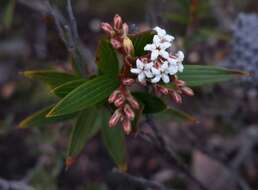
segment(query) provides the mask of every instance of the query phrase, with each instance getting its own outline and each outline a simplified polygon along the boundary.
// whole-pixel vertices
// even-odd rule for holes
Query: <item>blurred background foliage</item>
[[[0,0],[0,169],[0,178],[10,181],[20,181],[36,189],[46,189],[53,190],[60,189],[93,190],[106,189],[106,175],[114,166],[97,137],[90,142],[74,167],[66,171],[63,163],[70,127],[69,123],[22,130],[16,128],[19,121],[29,114],[54,101],[54,97],[50,97],[44,86],[39,82],[26,79],[19,73],[25,70],[40,68],[52,68],[69,71],[67,52],[57,33],[53,20],[49,15],[43,0]],[[186,51],[186,64],[204,64],[225,65],[231,68],[239,68],[237,64],[229,58],[236,55],[236,59],[242,60],[240,68],[255,72],[258,64],[256,44],[258,31],[248,28],[238,35],[238,40],[247,38],[246,31],[255,33],[254,37],[241,45],[242,49],[235,52],[233,46],[239,46],[238,41],[234,41],[236,30],[240,30],[243,24],[236,25],[237,18],[242,14],[253,14],[257,18],[258,8],[258,2],[254,0],[155,0],[74,0],[73,5],[84,50],[84,54],[93,64],[91,68],[94,73],[94,57],[98,39],[103,35],[99,30],[99,23],[103,21],[110,21],[115,13],[120,14],[129,24],[132,32],[145,30],[157,25],[164,27],[172,34],[176,36],[175,46]],[[257,140],[248,140],[257,138],[257,110],[258,106],[257,91],[257,79],[253,78],[249,83],[242,81],[229,82],[224,85],[207,86],[201,89],[195,89],[196,94],[195,98],[186,98],[184,102],[180,107],[198,118],[199,124],[194,125],[174,122],[172,117],[166,123],[166,116],[162,114],[157,120],[164,135],[188,164],[194,174],[205,184],[213,183],[218,184],[212,189],[234,189],[234,184],[227,183],[228,177],[223,174],[224,170],[223,166],[219,165],[203,154],[193,145],[206,144],[217,154],[225,156],[225,163],[230,165],[236,158],[241,160],[233,168],[237,173],[241,173],[248,186],[253,189],[258,189],[258,173]],[[191,189],[191,184],[181,176],[177,174],[176,170],[170,169],[157,152],[148,150],[143,142],[129,137],[128,141],[129,159],[129,173],[157,181],[178,189]],[[66,15],[66,2],[61,0],[51,0],[59,9]],[[249,54],[252,64],[246,62],[247,58],[237,56],[244,52],[254,52]],[[205,176],[220,175],[220,181]],[[248,143],[253,143],[250,149],[246,148]],[[250,22],[257,26],[256,20]],[[240,153],[246,149],[248,153]]]

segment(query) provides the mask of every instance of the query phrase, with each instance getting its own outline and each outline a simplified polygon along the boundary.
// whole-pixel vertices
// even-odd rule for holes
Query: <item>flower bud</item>
[[[124,132],[128,135],[129,135],[132,130],[132,128],[130,120],[126,119],[125,119],[122,124]]]
[[[125,101],[125,97],[123,95],[119,95],[114,102],[114,103],[116,107],[120,107]]]
[[[124,50],[127,55],[131,55],[133,53],[134,49],[133,43],[132,42],[128,37],[124,37],[123,42],[123,46]]]
[[[101,29],[111,36],[114,34],[114,31],[112,27],[109,23],[101,23]]]
[[[109,123],[109,127],[111,128],[116,126],[119,121],[121,117],[121,113],[120,109],[117,109],[110,118]]]
[[[174,91],[170,92],[171,97],[175,100],[176,103],[182,103],[182,99],[181,95],[176,92],[177,91]]]
[[[168,89],[161,86],[159,86],[158,89],[159,92],[165,95],[166,95],[170,92],[169,91]]]
[[[140,106],[136,99],[134,98],[130,95],[129,96],[128,94],[127,99],[130,104],[132,108],[137,110],[140,109]]]
[[[134,111],[132,109],[127,103],[124,107],[124,109],[123,109],[126,116],[129,120],[133,120],[135,117]]]
[[[179,86],[185,86],[186,85],[185,81],[181,80],[175,80],[176,85]]]
[[[131,86],[135,81],[134,79],[130,78],[126,78],[122,79],[122,81],[123,85],[127,86]]]
[[[120,91],[119,90],[115,90],[115,92],[114,90],[110,96],[109,95],[108,101],[109,103],[113,103],[116,99],[120,93]]]
[[[123,23],[122,30],[123,28],[123,35],[126,36],[127,36],[129,29],[128,24],[127,23]]]
[[[114,17],[113,22],[114,20],[114,28],[116,31],[120,31],[122,28],[122,20],[121,15],[120,17],[117,13]]]
[[[121,42],[116,39],[112,38],[111,41],[110,41],[114,49],[118,49],[121,48],[122,45]]]
[[[181,90],[185,95],[189,96],[193,96],[194,94],[193,90],[190,88],[185,86],[181,88]]]

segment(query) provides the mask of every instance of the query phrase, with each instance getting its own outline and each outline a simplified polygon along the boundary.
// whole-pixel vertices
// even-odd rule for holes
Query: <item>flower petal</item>
[[[170,42],[171,42],[176,38],[172,36],[167,34],[168,35],[166,35],[163,37],[165,41]]]
[[[148,70],[145,70],[144,73],[145,74],[147,78],[152,78],[153,76],[152,72]]]
[[[137,68],[131,68],[130,72],[135,74],[139,74],[142,70],[141,70]]]
[[[163,50],[161,50],[159,54],[164,58],[167,59],[169,58],[169,53],[167,51]]]
[[[178,63],[178,70],[179,72],[183,72],[184,68],[183,64],[182,63]]]
[[[166,61],[164,61],[160,68],[162,72],[165,72],[168,68],[168,62]]]
[[[157,59],[159,55],[159,50],[154,50],[153,52],[152,50],[151,56],[151,60],[153,60],[153,61]]]
[[[162,36],[166,35],[166,31],[163,29],[157,26],[152,30],[155,30],[157,32],[158,36],[162,37]]]
[[[161,77],[161,75],[156,75],[151,81],[152,83],[156,83],[160,81]]]
[[[178,51],[176,54],[178,62],[182,62],[184,59],[184,53],[182,51]]]
[[[171,47],[171,43],[167,42],[164,42],[160,44],[160,48],[165,50],[166,49],[170,47]]]
[[[138,76],[139,83],[140,82],[146,81],[145,80],[145,75],[142,71]]]
[[[170,65],[167,71],[168,71],[169,74],[172,75],[176,74],[178,70],[178,67],[175,65]]]
[[[162,74],[162,79],[164,83],[169,83],[170,81],[170,79],[168,75],[166,74]]]
[[[150,70],[153,66],[153,62],[152,62],[145,64],[145,70]]]
[[[160,39],[158,35],[154,35],[153,40],[153,45],[154,43],[156,47],[160,47],[161,40]]]
[[[154,75],[160,75],[160,72],[157,68],[153,67],[152,66],[151,71]]]
[[[139,58],[138,60],[137,58],[136,63],[137,68],[142,70],[144,68],[144,64]]]
[[[146,46],[145,44],[144,50],[147,51],[152,51],[157,48],[156,47],[154,44],[147,44]]]

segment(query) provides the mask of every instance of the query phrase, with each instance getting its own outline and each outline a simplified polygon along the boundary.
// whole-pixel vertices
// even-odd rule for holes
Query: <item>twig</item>
[[[193,182],[202,190],[208,190],[208,188],[206,187],[197,179],[189,172],[189,168],[180,160],[174,150],[171,149],[166,143],[159,130],[158,130],[156,125],[152,118],[150,116],[146,116],[147,120],[146,121],[149,126],[150,126],[154,133],[155,137],[158,142],[159,143],[152,143],[152,144],[160,153],[164,155],[164,159],[166,159],[169,163],[173,163],[174,168],[175,167],[183,174]],[[140,136],[142,139],[146,141],[146,136]]]
[[[115,190],[137,189],[142,190],[173,190],[175,189],[168,188],[160,184],[143,178],[135,176],[130,175],[126,173],[121,172],[117,170],[113,170],[108,176],[107,179],[107,183],[110,187],[112,190],[116,189]]]

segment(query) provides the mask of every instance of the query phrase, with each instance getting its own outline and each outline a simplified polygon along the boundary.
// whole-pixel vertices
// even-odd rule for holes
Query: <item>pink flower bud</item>
[[[122,81],[123,85],[130,86],[135,82],[135,80],[131,78],[124,78],[126,79],[122,79]]]
[[[123,46],[124,50],[127,55],[131,55],[133,53],[134,49],[134,47],[132,41],[127,37],[126,36],[123,40]]]
[[[120,17],[117,13],[114,17],[113,22],[114,20],[114,29],[118,31],[122,29],[122,20],[121,15]]]
[[[185,86],[186,85],[185,81],[181,80],[175,80],[176,85],[179,86]]]
[[[116,39],[112,38],[111,41],[111,43],[114,49],[118,49],[122,47],[122,46],[121,42]]]
[[[111,127],[111,128],[116,126],[119,121],[121,117],[121,113],[120,109],[117,109],[110,118],[109,123],[109,127]]]
[[[193,96],[194,94],[193,90],[190,88],[185,86],[181,88],[182,91],[185,95],[189,96]]]
[[[116,99],[120,93],[120,91],[118,90],[114,90],[116,91],[112,91],[114,92],[109,96],[108,101],[109,103],[113,103]]]
[[[101,23],[101,29],[111,36],[114,34],[114,31],[112,27],[109,23]]]
[[[182,98],[180,94],[179,94],[175,91],[171,91],[170,93],[171,97],[175,100],[176,103],[182,103]]]
[[[169,91],[168,89],[161,86],[160,85],[158,89],[159,91],[159,92],[165,95],[166,95],[170,92]]]
[[[140,106],[136,99],[134,98],[130,95],[129,96],[128,94],[127,99],[133,109],[137,110],[140,109]]]
[[[130,120],[126,119],[125,119],[122,124],[124,132],[128,135],[131,133],[132,129],[131,123]]]
[[[129,120],[133,120],[135,117],[134,111],[132,109],[127,103],[124,107],[124,109],[123,109],[126,116]]]
[[[122,106],[122,105],[125,101],[125,97],[123,95],[119,95],[114,102],[115,106],[118,107]]]
[[[127,23],[123,23],[122,30],[123,28],[123,35],[126,36],[127,36],[129,29],[128,24]]]

